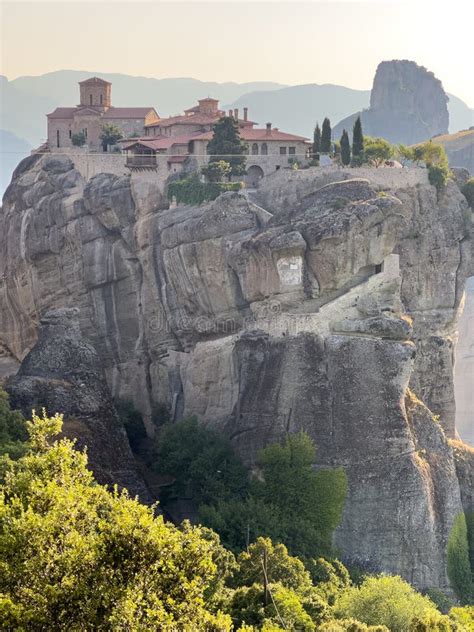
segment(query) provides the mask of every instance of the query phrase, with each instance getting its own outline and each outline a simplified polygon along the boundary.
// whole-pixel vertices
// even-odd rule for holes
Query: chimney
[[[266,135],[271,135],[272,125],[269,121],[267,124],[266,122]]]
[[[235,120],[238,120],[239,112],[238,108],[234,109],[234,116]]]
[[[243,113],[244,121],[247,121],[248,119],[248,107],[244,107],[243,109]]]
[[[233,116],[233,114],[232,109],[229,109],[228,114],[228,115],[231,119]]]

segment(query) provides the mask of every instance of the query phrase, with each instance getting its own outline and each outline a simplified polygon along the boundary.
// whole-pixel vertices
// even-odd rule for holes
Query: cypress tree
[[[350,164],[351,158],[351,149],[348,134],[344,128],[340,141],[341,155],[341,160],[342,164],[346,166]]]
[[[358,116],[355,122],[353,129],[353,138],[352,153],[354,158],[358,158],[362,159],[363,154],[364,150],[364,140],[360,116]]]
[[[245,142],[240,138],[238,123],[233,118],[224,116],[217,121],[213,127],[213,139],[208,143],[207,152],[210,156],[210,162],[218,162],[223,160],[229,163],[231,170],[231,175],[241,175],[245,173],[245,168],[246,158],[245,153],[247,146]]]
[[[313,156],[315,156],[320,153],[321,149],[321,131],[319,125],[319,123],[316,123],[313,136]]]
[[[322,127],[321,140],[320,149],[322,153],[329,153],[331,150],[331,126],[329,118],[326,117],[323,122]]]

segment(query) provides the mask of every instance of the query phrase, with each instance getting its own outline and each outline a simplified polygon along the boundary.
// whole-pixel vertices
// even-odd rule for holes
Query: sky
[[[76,2],[66,0],[51,2],[17,0],[0,4],[1,54],[0,73],[12,79],[22,75],[37,75],[61,69],[114,72],[151,77],[191,77],[207,81],[275,81],[283,84],[332,83],[359,89],[370,89],[377,65],[382,60],[409,59],[427,67],[441,80],[446,91],[456,95],[474,108],[473,44],[474,0],[432,0],[352,2],[326,1],[299,2],[293,1],[188,2],[151,0],[147,2],[85,0]]]

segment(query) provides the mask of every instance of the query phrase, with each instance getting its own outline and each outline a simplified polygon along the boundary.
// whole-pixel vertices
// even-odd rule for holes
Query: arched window
[[[93,97],[91,93],[90,95],[90,105],[94,104],[93,103]]]
[[[258,155],[259,151],[258,148],[258,144],[253,142],[251,150],[252,155]]]
[[[268,155],[268,147],[266,143],[263,143],[261,149],[262,156],[263,155]]]

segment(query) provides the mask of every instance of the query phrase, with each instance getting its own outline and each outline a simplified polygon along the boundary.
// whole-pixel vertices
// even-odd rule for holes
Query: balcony
[[[155,153],[139,153],[135,154],[127,154],[126,163],[126,167],[132,170],[157,170],[157,159]]]

